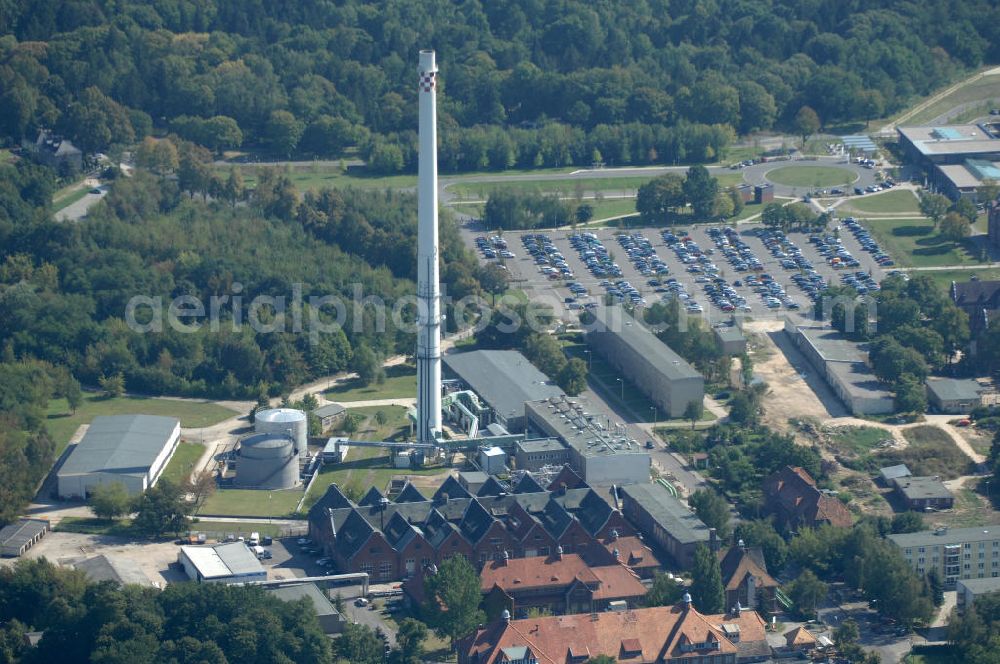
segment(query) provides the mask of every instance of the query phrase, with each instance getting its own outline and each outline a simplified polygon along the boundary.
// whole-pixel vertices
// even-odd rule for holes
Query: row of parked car
[[[547,234],[522,234],[522,243],[526,251],[531,255],[541,271],[551,280],[566,279],[572,279],[574,275],[572,270],[562,254]]]
[[[620,303],[627,299],[635,306],[645,306],[646,300],[641,296],[640,291],[627,280],[621,280],[614,282],[604,280],[599,283],[605,290],[607,295],[611,296],[614,300]]]
[[[843,221],[843,225],[849,229],[861,245],[864,250],[872,255],[872,257],[881,267],[889,267],[894,265],[894,262],[889,255],[884,252],[867,229],[863,226],[853,217],[848,217]]]
[[[736,272],[761,271],[765,268],[763,263],[755,254],[747,243],[740,237],[738,232],[731,227],[711,228],[707,231],[709,236]]]
[[[809,242],[815,245],[818,252],[834,269],[860,267],[860,263],[843,244],[842,240],[838,237],[832,234],[818,234],[809,236]]]
[[[881,289],[879,285],[872,275],[863,271],[857,271],[853,273],[846,273],[841,274],[841,282],[846,286],[854,288],[858,293],[863,295],[872,292],[877,292]]]
[[[477,247],[484,257],[488,259],[495,259],[499,257],[507,259],[514,259],[516,255],[509,251],[506,240],[499,236],[493,236],[489,238],[483,237],[477,237],[475,240]]]
[[[668,266],[656,253],[651,241],[640,233],[626,234],[618,234],[617,239],[619,243],[629,257],[635,267],[643,276],[648,277],[655,275],[665,275],[669,273]]]
[[[620,266],[612,260],[608,250],[594,233],[584,232],[586,233],[575,233],[570,236],[570,243],[593,276],[598,278],[609,277],[622,277],[622,272]]]

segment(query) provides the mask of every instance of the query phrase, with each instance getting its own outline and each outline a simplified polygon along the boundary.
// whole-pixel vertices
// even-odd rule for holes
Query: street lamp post
[[[622,378],[616,378],[616,380],[620,385],[620,398],[623,404],[624,404],[624,382]]]
[[[657,409],[655,405],[654,405],[650,407],[650,409],[653,413],[653,429],[655,433],[655,426],[658,418],[657,417],[658,414]]]
[[[588,373],[592,368],[592,351],[589,349],[584,349],[583,351],[587,357],[587,363]]]

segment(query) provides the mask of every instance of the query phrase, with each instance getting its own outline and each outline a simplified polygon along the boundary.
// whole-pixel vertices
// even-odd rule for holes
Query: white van
[[[258,532],[252,532],[248,541],[248,545],[251,547],[257,547],[260,543],[260,537]]]

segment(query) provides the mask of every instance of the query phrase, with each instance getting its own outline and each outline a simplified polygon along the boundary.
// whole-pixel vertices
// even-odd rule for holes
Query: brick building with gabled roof
[[[754,609],[771,615],[778,611],[776,594],[779,584],[768,572],[762,551],[759,547],[746,547],[741,539],[737,544],[720,555],[720,568],[726,599],[725,606],[731,609],[736,606]]]
[[[764,479],[763,490],[767,509],[775,514],[779,526],[792,530],[802,527],[816,527],[825,523],[840,527],[850,527],[853,521],[850,511],[839,499],[820,490],[811,476],[801,467],[786,466]]]
[[[702,615],[689,602],[674,606],[513,620],[500,620],[485,626],[457,643],[458,664],[580,664],[586,660],[602,655],[610,656],[622,664],[654,664],[678,662],[711,662],[715,664],[733,664],[766,660],[773,654],[766,640],[765,623],[755,611],[724,615]]]
[[[336,563],[340,572],[368,572],[377,583],[411,576],[430,563],[438,564],[452,555],[464,555],[474,566],[481,567],[491,560],[500,560],[505,553],[513,558],[551,555],[560,545],[565,553],[575,553],[607,563],[611,559],[603,543],[615,533],[618,537],[634,536],[635,532],[621,514],[590,488],[472,497],[456,482],[446,481],[431,499],[389,502],[377,489],[371,489],[360,503],[354,504],[333,484],[310,510],[308,517],[310,535]],[[643,556],[643,574],[651,574],[650,565]]]
[[[544,558],[507,558],[487,563],[480,575],[482,592],[487,596],[486,605],[493,608],[491,617],[497,618],[504,607],[513,615],[525,617],[531,609],[548,611],[554,614],[587,613],[604,610],[614,601],[626,601],[628,606],[635,607],[647,590],[634,572],[617,561],[607,565],[591,567],[579,554],[563,554],[558,551],[554,554]]]

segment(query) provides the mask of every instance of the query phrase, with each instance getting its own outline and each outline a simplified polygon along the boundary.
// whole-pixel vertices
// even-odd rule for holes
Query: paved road
[[[59,211],[54,216],[57,221],[68,221],[75,222],[80,220],[85,217],[90,208],[107,195],[109,189],[105,186],[89,185],[83,185],[88,188],[95,187],[99,193],[88,192],[84,197]]]

